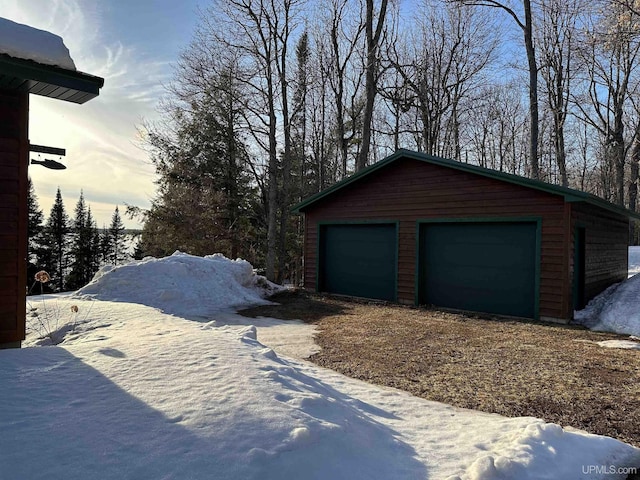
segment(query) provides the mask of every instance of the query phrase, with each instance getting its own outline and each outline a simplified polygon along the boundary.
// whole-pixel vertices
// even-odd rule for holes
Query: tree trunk
[[[636,130],[630,155],[630,182],[628,188],[628,208],[633,212],[637,212],[638,184],[640,173],[640,121],[636,126]],[[629,244],[634,246],[637,242],[636,233],[637,230],[635,222],[630,222],[630,233]]]
[[[529,71],[529,92],[530,128],[529,149],[530,173],[532,178],[536,179],[540,178],[538,158],[539,117],[538,104],[537,79],[537,64],[535,56],[535,51],[533,43],[532,26],[532,19],[531,4],[530,0],[524,0],[525,21],[524,26],[524,39]]]
[[[269,180],[268,191],[267,243],[266,268],[266,276],[268,280],[276,282],[275,270],[277,251],[277,223],[278,175],[277,147],[276,128],[276,118],[271,59],[268,59],[266,76],[267,84],[267,99],[269,114],[269,155],[268,176]]]
[[[381,0],[380,10],[377,23],[374,32],[374,27],[373,0],[366,0],[366,22],[365,26],[366,36],[367,58],[365,88],[365,105],[363,117],[361,148],[356,161],[356,171],[362,170],[366,166],[369,155],[371,139],[371,126],[373,114],[374,102],[377,90],[378,51],[383,24],[385,19],[388,0]]]

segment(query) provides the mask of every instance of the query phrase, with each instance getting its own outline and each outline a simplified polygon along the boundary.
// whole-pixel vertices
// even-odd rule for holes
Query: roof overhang
[[[104,79],[99,77],[80,72],[43,64],[30,60],[18,59],[5,54],[0,54],[0,90],[8,90],[25,92],[74,103],[82,104],[98,96],[100,88],[104,85]]]
[[[305,209],[335,192],[388,165],[402,158],[408,158],[462,171],[510,183],[561,196],[568,202],[582,202],[602,208],[611,212],[619,214],[632,220],[640,222],[640,214],[614,204],[594,195],[580,191],[548,183],[473,165],[409,150],[399,149],[395,153],[372,165],[350,176],[294,206],[291,211],[295,213],[303,213]]]

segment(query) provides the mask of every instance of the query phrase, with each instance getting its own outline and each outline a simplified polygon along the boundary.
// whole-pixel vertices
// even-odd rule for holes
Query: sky
[[[34,95],[30,95],[30,140],[32,144],[63,148],[68,152],[64,159],[33,153],[31,158],[61,160],[67,166],[66,170],[58,171],[32,165],[29,172],[42,210],[48,216],[58,187],[60,187],[67,211],[71,215],[82,190],[99,227],[109,225],[115,206],[124,214],[125,204],[148,208],[155,192],[154,169],[140,139],[138,128],[145,121],[152,122],[159,117],[157,110],[158,104],[172,75],[172,65],[189,43],[198,20],[200,8],[206,8],[209,0],[2,0],[2,17],[62,36],[79,71],[102,77],[106,82],[98,97],[83,105],[79,105]],[[122,215],[126,228],[141,228],[141,223]],[[401,2],[405,15],[415,6],[412,0]]]
[[[138,128],[144,120],[152,121],[158,117],[157,105],[171,76],[172,64],[189,42],[198,18],[198,7],[204,3],[198,0],[108,0],[2,0],[2,17],[62,36],[79,71],[102,77],[106,82],[98,97],[81,106],[31,94],[29,135],[31,143],[67,149],[66,158],[40,154],[40,159],[49,158],[62,161],[68,169],[60,171],[46,169],[35,165],[29,171],[41,209],[48,216],[56,191],[60,187],[67,212],[71,215],[82,190],[99,227],[109,224],[116,205],[124,212],[126,203],[146,208],[155,192],[154,169],[141,145]],[[140,228],[139,223],[122,215],[126,228]],[[31,158],[38,159],[38,154],[31,153]]]

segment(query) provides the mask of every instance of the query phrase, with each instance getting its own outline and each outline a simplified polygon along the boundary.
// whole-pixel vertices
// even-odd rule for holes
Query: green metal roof
[[[100,88],[104,85],[104,79],[84,73],[43,64],[30,60],[18,59],[5,54],[0,54],[0,90],[9,90],[26,92],[74,103],[82,104],[98,96]]]
[[[544,182],[452,160],[404,149],[399,149],[395,153],[372,165],[348,177],[326,189],[306,199],[292,208],[292,213],[300,213],[315,203],[378,170],[402,158],[407,158],[458,170],[510,183],[561,196],[568,202],[584,202],[636,220],[640,220],[640,214],[611,203],[594,195],[576,190],[551,184]]]

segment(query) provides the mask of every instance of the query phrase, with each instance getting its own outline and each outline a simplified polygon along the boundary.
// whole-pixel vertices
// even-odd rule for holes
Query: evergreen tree
[[[91,276],[88,281],[90,281],[101,266],[101,238],[96,221],[92,218],[91,209],[89,206],[87,213],[87,227],[90,233],[90,242],[91,246],[89,252],[89,261]]]
[[[36,251],[33,247],[35,244],[31,241],[36,241],[37,237],[42,233],[44,216],[42,211],[39,206],[33,185],[33,184],[30,178],[28,180],[28,227],[29,247],[31,252]]]
[[[27,199],[28,205],[28,249],[29,253],[28,257],[29,261],[37,263],[37,253],[40,237],[42,233],[44,216],[42,211],[39,206],[33,185],[30,178],[28,180],[28,195]]]
[[[100,237],[99,245],[100,263],[103,265],[110,263],[112,254],[112,246],[110,232],[103,224],[102,232],[101,230]]]
[[[264,233],[266,212],[258,207],[261,201],[256,191],[260,188],[264,200],[266,192],[265,184],[252,185],[247,147],[239,127],[244,115],[240,83],[237,79],[239,65],[229,64],[211,77],[206,90],[193,97],[187,109],[177,109],[173,118],[175,123],[174,136],[152,130],[149,136],[158,177],[159,192],[146,216],[138,255],[164,256],[179,250],[197,255],[202,255],[220,252],[232,258],[241,256],[257,264],[264,263],[264,245],[257,245]]]
[[[40,258],[40,262],[44,270],[48,272],[52,278],[51,284],[59,291],[64,290],[64,275],[67,267],[69,248],[68,234],[70,232],[68,215],[66,213],[60,189],[58,187],[55,200],[43,232],[42,241],[42,248]]]
[[[112,216],[112,220],[108,231],[110,243],[110,259],[113,265],[117,265],[123,262],[126,258],[126,250],[124,230],[125,230],[119,211],[119,207],[117,205]]]
[[[37,198],[35,192],[31,179],[29,177],[28,182],[28,244],[27,267],[27,287],[32,286],[35,273],[40,269],[39,260],[42,253],[42,246],[41,248],[44,215],[38,204]]]
[[[83,192],[82,191],[75,209],[75,215],[73,225],[73,245],[71,253],[73,258],[70,272],[67,278],[67,288],[74,289],[80,288],[88,283],[92,278],[97,269],[97,254],[95,242],[95,231],[97,231],[90,209],[85,204]]]

